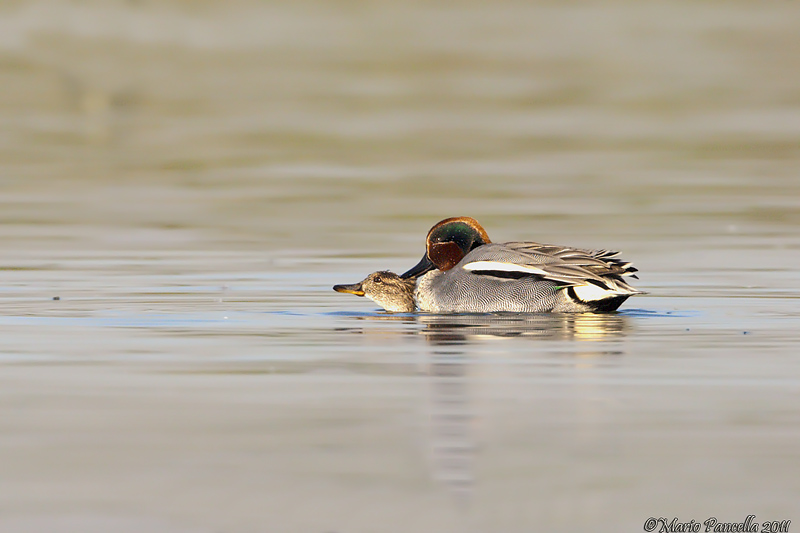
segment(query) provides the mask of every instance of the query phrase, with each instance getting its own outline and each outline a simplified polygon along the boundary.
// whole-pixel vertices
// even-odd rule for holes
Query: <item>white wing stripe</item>
[[[517,272],[529,274],[546,275],[548,272],[536,267],[512,263],[489,261],[476,261],[465,264],[462,268],[468,271],[492,271]]]
[[[599,301],[619,295],[629,294],[629,292],[621,290],[615,286],[609,289],[604,289],[592,284],[586,284],[584,285],[577,285],[573,287],[574,292],[578,299],[584,302]]]

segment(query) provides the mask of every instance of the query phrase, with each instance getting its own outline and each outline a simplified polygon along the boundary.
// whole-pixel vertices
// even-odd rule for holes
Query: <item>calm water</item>
[[[312,533],[435,532],[642,531],[647,518],[726,522],[792,520],[790,532],[800,527],[800,9],[796,2],[616,3],[603,7],[572,3],[358,3],[66,2],[10,1],[0,6],[0,242],[5,252],[0,263],[0,530],[12,532],[307,532]],[[648,291],[610,315],[446,316],[386,314],[366,300],[330,290],[379,269],[405,270],[418,261],[428,227],[445,216],[475,216],[496,241],[525,239],[620,251],[641,270],[637,288]]]

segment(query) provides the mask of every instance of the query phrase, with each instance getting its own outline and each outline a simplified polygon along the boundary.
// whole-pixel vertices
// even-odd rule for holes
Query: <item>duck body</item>
[[[503,244],[486,244],[467,255],[454,267],[448,271],[434,270],[426,273],[418,280],[415,292],[415,299],[420,310],[434,313],[451,312],[577,312],[610,311],[617,309],[630,294],[608,295],[600,301],[581,300],[573,285],[565,286],[564,282],[548,279],[540,275],[488,270],[468,270],[463,266],[481,262],[490,262],[487,258],[510,255],[508,245],[529,245],[533,243],[507,243]]]
[[[492,243],[485,231],[475,220],[467,216],[443,220],[430,230],[426,244],[426,254],[418,265],[401,276],[405,278],[418,277],[414,297],[420,311],[439,313],[448,312],[603,312],[616,310],[629,296],[642,293],[623,280],[623,276],[634,276],[635,267],[616,258],[617,252],[602,250],[589,250],[531,242]]]

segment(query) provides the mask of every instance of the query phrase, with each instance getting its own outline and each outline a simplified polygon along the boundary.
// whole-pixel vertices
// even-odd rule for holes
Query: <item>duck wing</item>
[[[589,250],[531,242],[510,242],[500,244],[494,243],[481,246],[464,257],[457,267],[481,275],[498,275],[502,277],[535,276],[561,283],[566,287],[591,284],[610,292],[631,294],[640,293],[623,280],[622,276],[633,276],[637,270],[632,265],[617,258],[618,252],[607,250]]]

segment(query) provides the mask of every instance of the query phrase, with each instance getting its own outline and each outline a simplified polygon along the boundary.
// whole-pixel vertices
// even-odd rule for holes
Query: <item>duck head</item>
[[[389,312],[415,312],[414,292],[415,279],[404,279],[391,271],[379,271],[371,274],[361,282],[349,285],[336,285],[332,288],[338,292],[354,294],[362,297],[366,296]]]
[[[418,264],[400,276],[402,278],[418,277],[435,268],[444,271],[451,269],[466,255],[477,247],[491,242],[485,230],[475,219],[468,217],[451,217],[443,220],[434,225],[428,233],[426,240],[426,252]]]

